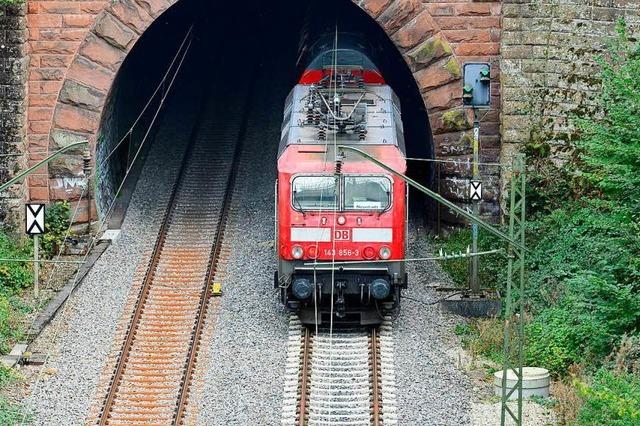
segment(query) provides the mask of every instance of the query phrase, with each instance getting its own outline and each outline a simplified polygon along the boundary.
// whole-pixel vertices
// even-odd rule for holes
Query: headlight
[[[298,246],[293,246],[291,250],[292,256],[296,259],[301,259],[304,253],[302,247]]]
[[[391,256],[391,252],[390,248],[384,246],[380,248],[379,252],[380,258],[385,260],[390,258]]]
[[[307,250],[307,254],[309,258],[314,259],[317,257],[317,246],[309,246]]]
[[[346,218],[343,216],[339,216],[337,219],[337,223],[340,225],[344,225],[346,222]]]

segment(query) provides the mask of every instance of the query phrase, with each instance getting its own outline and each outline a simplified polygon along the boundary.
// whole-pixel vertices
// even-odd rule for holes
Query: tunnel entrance
[[[145,31],[127,57],[116,76],[103,111],[96,149],[96,199],[101,216],[113,210],[109,225],[117,227],[124,215],[141,166],[157,131],[159,122],[166,119],[169,104],[196,98],[215,78],[226,78],[225,85],[245,85],[247,81],[238,81],[233,72],[218,73],[218,69],[232,70],[258,66],[261,73],[267,73],[271,82],[268,92],[269,108],[275,110],[272,122],[264,135],[279,134],[285,98],[303,71],[298,65],[300,50],[310,36],[322,31],[333,32],[337,26],[340,31],[359,33],[368,39],[380,52],[377,65],[385,79],[400,98],[408,157],[433,158],[432,136],[423,100],[414,78],[404,59],[382,28],[369,16],[349,0],[301,0],[277,2],[256,1],[216,4],[199,0],[181,0],[163,14]],[[409,163],[409,174],[424,183],[433,184],[433,174],[429,163]],[[412,207],[424,217],[428,214],[423,197],[411,193]],[[189,31],[193,32],[188,53],[182,59],[180,47]],[[264,167],[276,167],[276,157],[264,159]],[[279,144],[278,136],[263,143]],[[228,99],[219,98],[219,102],[224,104]]]

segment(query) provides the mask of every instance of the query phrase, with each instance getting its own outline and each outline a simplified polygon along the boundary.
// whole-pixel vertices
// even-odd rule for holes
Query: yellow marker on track
[[[222,284],[219,282],[216,282],[212,283],[212,296],[217,297],[221,296],[222,294]]]

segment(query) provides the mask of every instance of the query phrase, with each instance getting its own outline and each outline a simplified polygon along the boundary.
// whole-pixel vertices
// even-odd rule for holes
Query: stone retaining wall
[[[27,165],[23,155],[26,150],[26,96],[27,92],[26,81],[29,60],[27,53],[26,5],[11,5],[9,6],[0,6],[0,183],[5,182],[12,177],[16,171],[21,170]],[[0,195],[0,223],[7,220],[15,221],[23,214],[20,205],[25,195],[25,185],[16,185],[12,188]]]

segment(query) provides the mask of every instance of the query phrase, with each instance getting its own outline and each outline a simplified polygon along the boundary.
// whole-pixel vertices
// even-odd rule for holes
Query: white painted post
[[[37,300],[39,297],[39,236],[37,233],[34,237],[34,265],[33,269],[34,273],[34,296]]]

